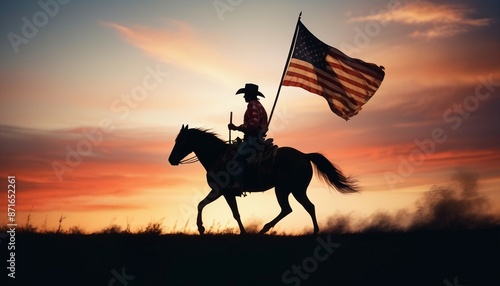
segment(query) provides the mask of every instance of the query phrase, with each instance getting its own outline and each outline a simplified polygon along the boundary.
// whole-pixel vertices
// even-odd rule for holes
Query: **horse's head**
[[[189,132],[188,125],[185,126],[183,125],[175,141],[175,144],[169,157],[169,161],[171,165],[179,165],[182,159],[186,157],[187,155],[193,151],[193,148],[192,143],[189,137]]]

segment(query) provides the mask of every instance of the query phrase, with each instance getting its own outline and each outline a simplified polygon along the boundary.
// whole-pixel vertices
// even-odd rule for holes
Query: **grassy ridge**
[[[317,237],[307,236],[209,235],[205,236],[174,234],[161,235],[148,233],[138,234],[117,233],[105,234],[62,234],[18,233],[16,244],[16,282],[20,285],[241,285],[448,285],[454,285],[456,279],[459,285],[500,285],[500,227],[486,230],[421,231],[398,233],[322,234]],[[2,258],[7,255],[2,242]]]

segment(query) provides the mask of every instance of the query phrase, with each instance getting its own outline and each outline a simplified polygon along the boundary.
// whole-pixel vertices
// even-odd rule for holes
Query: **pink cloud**
[[[349,21],[354,22],[376,21],[383,22],[393,22],[413,26],[417,29],[409,35],[415,38],[428,39],[451,37],[468,31],[475,27],[488,26],[493,20],[488,18],[475,19],[469,16],[476,11],[473,9],[461,4],[439,4],[424,0],[422,1],[413,1],[391,11],[388,10],[367,16],[352,17]]]

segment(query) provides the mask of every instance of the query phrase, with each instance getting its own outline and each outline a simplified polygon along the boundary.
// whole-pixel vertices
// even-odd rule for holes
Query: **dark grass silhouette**
[[[315,253],[319,251],[323,258],[327,253],[315,236],[294,236],[252,235],[243,236],[232,234],[219,235],[147,234],[116,233],[106,234],[61,234],[19,233],[17,237],[16,262],[16,282],[20,285],[271,285],[443,285],[444,278],[452,282],[455,276],[462,285],[500,285],[500,227],[486,229],[466,230],[423,230],[403,232],[381,232],[334,234],[323,233],[318,236],[324,241],[341,245],[323,260],[315,260]],[[113,276],[112,269],[121,274],[122,268],[127,277],[135,276],[125,284],[119,283],[109,284]],[[0,243],[2,257],[6,257],[4,243]],[[2,275],[6,275],[4,267]]]

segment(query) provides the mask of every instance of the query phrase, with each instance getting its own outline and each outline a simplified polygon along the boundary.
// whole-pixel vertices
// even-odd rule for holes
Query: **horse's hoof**
[[[262,235],[268,232],[272,227],[266,224],[267,225],[264,225],[263,229],[258,233],[261,235]]]
[[[201,227],[198,227],[198,232],[199,230],[200,235],[203,235],[205,231],[205,228],[203,226],[199,226]]]

